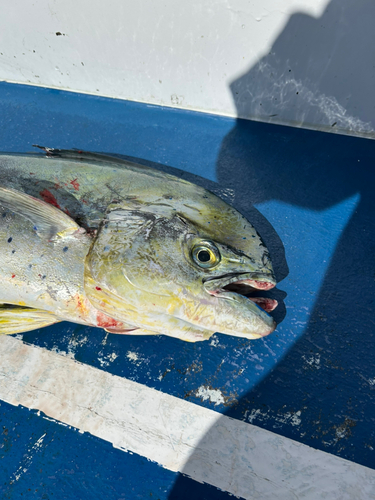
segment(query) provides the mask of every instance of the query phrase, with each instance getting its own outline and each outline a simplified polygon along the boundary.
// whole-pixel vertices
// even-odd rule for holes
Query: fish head
[[[264,309],[272,310],[275,302],[270,299],[249,300],[242,291],[268,290],[276,284],[268,251],[252,225],[235,210],[223,202],[220,212],[211,204],[199,207],[199,214],[180,206],[158,205],[115,206],[109,209],[88,254],[85,264],[85,289],[87,297],[97,309],[118,320],[139,328],[192,341],[208,339],[215,332],[253,339],[267,335],[275,329],[275,321]]]

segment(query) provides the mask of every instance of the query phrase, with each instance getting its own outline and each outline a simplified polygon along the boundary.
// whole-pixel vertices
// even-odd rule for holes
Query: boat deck
[[[108,500],[157,499],[161,500],[249,498],[290,498],[375,499],[375,313],[375,223],[375,142],[371,140],[268,124],[42,88],[0,83],[0,150],[6,152],[31,152],[33,143],[58,148],[75,148],[118,155],[188,179],[217,193],[243,213],[257,228],[269,249],[279,283],[276,294],[280,304],[274,314],[279,324],[272,336],[255,341],[215,334],[210,341],[193,344],[162,336],[143,337],[107,334],[102,330],[66,323],[20,335],[0,338],[0,489],[3,498],[76,499],[104,498]]]

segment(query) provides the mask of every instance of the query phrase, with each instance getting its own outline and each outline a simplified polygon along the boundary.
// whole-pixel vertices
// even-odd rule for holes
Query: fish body
[[[12,309],[13,313],[22,312],[23,317],[27,319],[26,307],[34,309],[30,320],[35,322],[35,310],[44,311],[41,315],[49,323],[65,320],[92,326],[119,326],[113,319],[96,310],[84,294],[84,261],[92,242],[90,236],[71,219],[52,206],[18,192],[0,187],[0,250],[1,254],[0,267],[0,275],[2,279],[0,302],[20,306],[22,310]],[[17,332],[28,328],[28,321],[19,324]]]
[[[215,331],[248,338],[258,338],[273,332],[275,322],[257,303],[270,311],[276,304],[270,299],[248,299],[238,292],[243,286],[266,291],[276,285],[268,252],[253,226],[237,211],[211,192],[174,176],[146,167],[112,157],[73,151],[47,150],[47,156],[33,155],[0,155],[0,251],[1,255],[0,274],[5,286],[0,294],[0,303],[13,305],[13,314],[27,315],[27,307],[39,312],[43,322],[48,312],[52,322],[64,320],[101,327],[117,333],[152,334],[161,333],[191,341],[208,339]],[[4,305],[0,311],[12,315]]]

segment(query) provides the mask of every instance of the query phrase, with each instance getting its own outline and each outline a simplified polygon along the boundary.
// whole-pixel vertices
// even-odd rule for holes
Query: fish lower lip
[[[264,311],[268,313],[274,310],[278,305],[278,301],[274,299],[262,297],[249,297],[249,300],[251,300],[264,310]]]

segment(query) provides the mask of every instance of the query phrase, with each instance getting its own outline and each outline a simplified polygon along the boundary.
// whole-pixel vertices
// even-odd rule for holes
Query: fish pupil
[[[209,252],[205,250],[200,250],[202,251],[199,251],[197,256],[199,261],[205,263],[209,261],[211,257]]]

